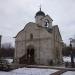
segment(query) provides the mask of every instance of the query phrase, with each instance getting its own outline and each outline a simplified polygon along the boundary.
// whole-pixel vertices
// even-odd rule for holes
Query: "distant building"
[[[37,12],[35,16],[35,23],[31,22],[27,23],[24,28],[23,30],[22,30],[16,35],[15,40],[15,48],[16,46],[15,51],[15,62],[23,64],[35,64],[50,65],[52,63],[56,63],[54,64],[61,62],[62,62],[62,38],[59,30],[58,25],[52,26],[53,19],[52,21],[52,19],[49,15],[45,15],[45,14],[40,8],[40,11]]]

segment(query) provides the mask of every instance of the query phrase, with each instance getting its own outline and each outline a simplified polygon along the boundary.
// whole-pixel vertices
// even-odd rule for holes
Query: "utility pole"
[[[73,54],[72,43],[72,38],[70,38],[70,44],[71,56],[71,66],[73,69],[74,65],[74,59]]]

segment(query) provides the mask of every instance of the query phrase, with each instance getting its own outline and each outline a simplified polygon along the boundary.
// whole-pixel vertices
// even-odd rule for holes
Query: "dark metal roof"
[[[35,16],[35,17],[38,16],[45,16],[45,13],[44,12],[40,10],[40,11],[37,12]]]

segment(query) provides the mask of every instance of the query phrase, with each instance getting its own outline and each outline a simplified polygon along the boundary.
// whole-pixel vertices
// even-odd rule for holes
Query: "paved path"
[[[55,72],[49,75],[60,75],[65,72],[67,72],[67,70],[62,70]]]
[[[67,68],[63,67],[51,66],[47,66],[35,65],[29,65],[25,66],[25,67],[29,68],[27,67],[32,68],[41,68],[45,69],[43,68],[48,69],[55,69],[62,70],[71,71],[75,71],[75,68]]]

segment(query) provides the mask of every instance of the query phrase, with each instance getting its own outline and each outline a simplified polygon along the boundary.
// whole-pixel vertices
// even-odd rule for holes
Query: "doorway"
[[[27,51],[27,60],[28,64],[34,64],[35,63],[34,56],[34,48],[28,48]]]

